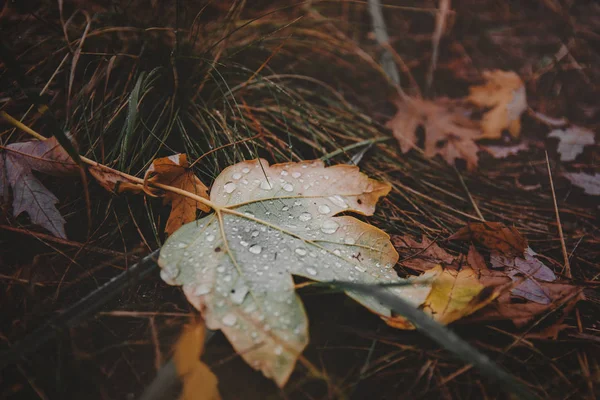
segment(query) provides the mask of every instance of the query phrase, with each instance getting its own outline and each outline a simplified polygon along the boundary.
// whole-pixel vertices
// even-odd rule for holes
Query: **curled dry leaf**
[[[44,141],[34,141],[11,144],[5,147],[5,151],[0,156],[0,195],[5,198],[8,186],[12,187],[13,199],[13,213],[15,217],[26,211],[32,223],[42,226],[56,236],[65,239],[66,235],[64,227],[65,221],[55,205],[58,201],[55,195],[49,190],[34,176],[32,171],[37,171],[57,176],[78,174],[79,168],[56,139],[53,137]]]
[[[204,350],[205,326],[200,323],[196,323],[185,326],[183,332],[175,345],[175,349],[173,358],[176,370],[183,385],[179,400],[217,400],[221,399],[218,389],[218,382],[216,377],[205,363],[200,360]]]
[[[354,166],[342,165],[327,167],[320,161],[269,165],[265,160],[244,161],[227,168],[216,178],[209,197],[215,205],[215,213],[185,225],[171,236],[162,248],[159,260],[162,278],[170,284],[181,285],[188,300],[201,311],[209,328],[222,330],[238,353],[253,367],[283,386],[291,373],[298,357],[308,343],[308,324],[303,306],[294,289],[293,275],[320,281],[355,281],[365,283],[399,282],[393,267],[399,258],[386,233],[351,216],[334,216],[341,212],[354,212],[372,216],[377,200],[391,191],[390,185],[368,178]],[[430,285],[420,284],[387,289],[416,305],[421,304],[429,293]],[[391,311],[373,298],[350,292],[350,296],[374,312],[384,317],[391,317]]]
[[[558,138],[559,142],[557,150],[560,155],[561,161],[571,161],[575,160],[577,156],[583,152],[585,146],[594,144],[595,140],[595,133],[589,130],[578,126],[572,126],[565,129],[556,129],[549,133],[547,137]]]
[[[600,173],[593,174],[579,173],[563,173],[562,175],[568,179],[572,184],[579,187],[583,189],[585,193],[591,195],[600,196]]]
[[[481,122],[481,127],[485,138],[492,139],[500,138],[504,129],[507,129],[513,137],[518,137],[520,133],[521,127],[520,117],[527,108],[526,93],[524,84],[520,77],[515,73],[511,71],[492,70],[494,71],[484,71],[483,76],[486,81],[484,85],[471,87],[468,100],[479,107],[492,108],[485,113]]]
[[[171,204],[171,211],[164,231],[170,235],[183,225],[196,219],[196,210],[206,211],[210,210],[207,206],[185,196],[170,192],[164,192],[151,187],[149,183],[160,183],[178,188],[208,199],[208,189],[194,174],[190,168],[185,154],[176,154],[171,156],[154,160],[152,164],[145,173],[144,186],[122,174],[100,165],[90,167],[89,170],[92,175],[105,189],[116,193],[130,192],[137,193],[145,193],[152,196],[163,196],[165,204]]]
[[[150,182],[159,183],[175,187],[208,199],[208,188],[195,175],[188,162],[186,154],[176,154],[171,156],[157,159],[153,161],[152,165],[147,169],[144,179],[144,188],[147,193],[155,195],[159,192],[147,185]],[[171,212],[166,224],[165,231],[169,236],[183,225],[196,219],[196,210],[207,212],[211,209],[205,205],[187,197],[171,192],[165,192],[163,196],[165,204],[171,203]]]
[[[398,141],[403,154],[417,146],[417,140],[416,131],[419,126],[423,126],[425,133],[424,153],[426,157],[431,158],[439,154],[451,165],[454,165],[456,159],[460,158],[465,160],[469,169],[473,169],[477,166],[478,160],[477,153],[479,149],[475,141],[482,136],[477,124],[466,117],[466,111],[448,99],[438,99],[434,101],[430,101],[413,98],[406,98],[406,100],[396,100],[397,112],[393,118],[385,125],[392,130],[394,136]]]
[[[120,174],[114,170],[99,165],[97,166],[90,166],[88,170],[98,183],[107,190],[119,194],[124,192],[143,193],[143,186],[124,175]]]
[[[421,306],[423,311],[442,324],[448,324],[473,313],[491,303],[498,294],[493,291],[484,291],[485,286],[481,284],[477,273],[472,268],[464,268],[460,270],[444,269],[439,264],[420,276],[421,279],[427,279],[432,281],[432,287],[428,297]],[[414,329],[411,323],[402,316],[396,316],[385,319],[388,325],[401,329]]]
[[[504,224],[499,222],[484,222],[482,223],[470,223],[466,226],[460,229],[454,234],[447,239],[450,240],[470,240],[475,241],[491,250],[495,250],[502,254],[515,256],[522,255],[527,247],[527,241],[515,227],[508,227]]]

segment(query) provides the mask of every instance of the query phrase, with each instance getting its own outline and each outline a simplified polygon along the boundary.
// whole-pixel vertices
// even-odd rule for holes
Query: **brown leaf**
[[[119,174],[113,170],[100,166],[92,166],[88,168],[91,175],[96,179],[99,184],[107,190],[119,194],[124,192],[143,193],[143,185],[131,180],[125,176]]]
[[[204,350],[205,327],[204,324],[197,323],[186,326],[176,345],[173,358],[177,372],[183,385],[180,400],[218,400],[221,398],[218,390],[218,382],[216,377],[205,363],[200,360]]]
[[[492,251],[490,259],[492,268],[502,268],[506,274],[514,282],[521,282],[516,287],[511,290],[512,294],[540,304],[550,304],[552,299],[542,282],[552,282],[556,280],[555,274],[548,267],[535,257],[535,253],[528,247],[525,252],[524,258],[518,257],[507,257]]]
[[[15,217],[24,212],[28,214],[32,222],[43,227],[56,236],[65,239],[66,235],[64,228],[65,221],[55,205],[59,200],[33,175],[32,170],[59,176],[64,175],[73,175],[78,173],[79,167],[72,161],[70,157],[54,137],[44,141],[34,141],[11,144],[5,147],[6,151],[0,154],[0,194],[5,198],[8,186],[12,187],[13,197],[13,213]]]
[[[395,248],[400,251],[404,249],[409,250],[402,253],[400,264],[416,271],[423,272],[431,269],[440,264],[452,264],[454,257],[438,246],[436,242],[430,241],[424,234],[420,243],[408,235],[400,236],[399,234],[391,237],[392,242]]]
[[[484,85],[471,87],[468,100],[478,106],[488,108],[492,108],[484,114],[481,125],[485,138],[494,139],[500,138],[504,129],[508,129],[510,133],[513,137],[518,137],[520,133],[521,127],[520,119],[521,115],[527,108],[526,94],[524,84],[520,77],[515,73],[510,71],[493,70],[493,71],[484,71],[483,76],[486,81]]]
[[[147,193],[159,193],[148,186],[148,182],[159,183],[179,188],[202,197],[208,199],[208,188],[198,179],[190,168],[185,154],[176,154],[171,156],[157,159],[153,161],[152,165],[147,169],[144,179],[144,187]],[[196,219],[196,210],[209,211],[209,207],[188,197],[170,192],[164,193],[164,203],[171,203],[171,212],[164,231],[169,235],[173,233],[183,225]]]
[[[476,123],[465,117],[466,110],[454,105],[452,101],[447,99],[438,99],[434,101],[430,101],[407,97],[407,101],[396,101],[397,112],[393,118],[385,125],[392,130],[394,136],[398,141],[404,154],[416,146],[417,139],[416,130],[419,126],[423,126],[425,131],[424,153],[426,157],[431,158],[439,154],[452,166],[458,157],[467,161],[467,168],[472,170],[477,166],[478,158],[477,153],[479,149],[475,140],[481,137],[481,133]]]
[[[499,222],[484,222],[482,223],[470,223],[466,226],[460,229],[454,234],[447,239],[450,240],[471,240],[477,242],[491,250],[495,250],[503,254],[515,256],[522,255],[527,247],[527,241],[519,232],[515,227],[508,227],[504,224]]]

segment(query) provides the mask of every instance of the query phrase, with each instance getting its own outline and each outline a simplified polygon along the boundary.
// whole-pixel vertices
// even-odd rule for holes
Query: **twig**
[[[558,229],[564,261],[564,268],[565,274],[568,278],[572,278],[571,267],[570,268],[569,256],[567,251],[559,213],[556,197],[555,190],[552,177],[547,150],[545,153],[548,172],[551,188]]]
[[[455,166],[453,166],[466,193],[470,201],[473,206],[475,211],[479,217],[482,221],[485,221],[485,219],[480,211],[467,186],[462,177],[462,176],[458,170]]]

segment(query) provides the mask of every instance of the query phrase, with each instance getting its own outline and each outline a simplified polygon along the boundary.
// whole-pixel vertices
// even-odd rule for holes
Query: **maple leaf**
[[[430,101],[407,97],[405,101],[400,100],[396,101],[397,111],[394,117],[385,126],[391,129],[400,146],[403,154],[417,146],[416,128],[423,126],[425,133],[424,153],[426,157],[431,158],[438,154],[442,156],[450,165],[454,165],[455,160],[459,158],[466,160],[467,167],[472,170],[477,166],[478,158],[477,153],[479,149],[475,141],[482,136],[477,124],[465,117],[465,110],[458,106],[448,99],[438,99],[434,101]]]
[[[199,360],[204,351],[205,325],[200,323],[196,323],[185,326],[183,331],[176,344],[173,358],[176,370],[183,385],[179,400],[217,400],[221,399],[218,389],[218,382],[216,377],[205,363]]]
[[[15,218],[23,212],[28,214],[32,223],[42,226],[56,236],[66,240],[66,235],[64,227],[65,221],[56,207],[58,200],[54,194],[49,190],[34,176],[32,171],[37,171],[57,176],[78,174],[79,168],[53,136],[45,141],[35,141],[16,143],[11,144],[5,147],[5,151],[0,156],[0,194],[5,198],[8,186],[12,187],[13,199],[12,207]]]
[[[242,162],[227,168],[218,176],[212,187],[210,198],[215,212],[199,220],[185,225],[168,238],[160,253],[161,276],[169,284],[182,285],[186,297],[203,315],[209,328],[222,330],[238,353],[253,367],[260,370],[280,386],[285,384],[299,355],[308,343],[308,322],[300,299],[295,293],[292,275],[320,281],[354,281],[366,283],[398,282],[399,278],[393,268],[399,257],[386,233],[351,216],[334,216],[341,212],[354,212],[372,216],[377,200],[391,190],[390,185],[368,178],[354,166],[340,165],[325,167],[322,161],[270,165],[263,159]],[[390,292],[402,296],[416,306],[426,298],[430,289],[429,284],[420,284],[390,288]],[[372,311],[383,317],[391,317],[391,310],[369,296],[346,292],[352,297]]]
[[[485,85],[469,87],[470,92],[468,100],[478,106],[487,108],[491,107],[491,110],[487,111],[482,118],[481,125],[483,132],[483,137],[490,139],[495,139],[500,138],[504,129],[507,129],[513,137],[518,137],[521,129],[521,124],[520,119],[521,115],[527,108],[526,94],[524,84],[520,77],[516,73],[509,71],[494,70],[492,71],[484,71],[483,76],[486,81]]]
[[[568,179],[572,184],[579,187],[583,189],[586,194],[600,196],[600,173],[593,174],[579,173],[563,173],[562,175]]]
[[[208,189],[195,175],[188,162],[186,154],[176,154],[171,156],[157,159],[153,161],[152,165],[147,169],[144,179],[144,187],[147,193],[153,194],[157,192],[148,186],[148,183],[159,183],[175,187],[200,196],[204,198],[208,198]],[[207,212],[211,209],[205,205],[187,197],[182,195],[170,192],[164,193],[164,204],[171,203],[171,211],[165,227],[165,231],[169,236],[183,225],[196,219],[196,210]]]
[[[566,129],[556,129],[549,133],[547,137],[558,138],[559,140],[559,144],[557,150],[559,152],[561,161],[574,161],[578,155],[582,153],[585,146],[588,145],[594,144],[595,140],[594,132],[584,128],[576,126],[572,126]]]
[[[470,223],[460,229],[454,234],[447,239],[450,240],[472,240],[477,242],[491,250],[495,250],[503,254],[510,255],[522,255],[527,247],[527,241],[515,227],[508,227],[504,224],[499,222],[484,222],[482,223]]]

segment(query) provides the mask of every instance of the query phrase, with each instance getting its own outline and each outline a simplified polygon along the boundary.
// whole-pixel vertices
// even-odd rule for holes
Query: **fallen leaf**
[[[544,335],[557,335],[563,325],[562,321],[578,301],[585,298],[580,287],[565,283],[550,282],[545,280],[555,275],[551,271],[539,270],[542,279],[535,281],[536,285],[542,289],[543,294],[552,300],[548,302],[543,302],[528,301],[521,296],[518,296],[521,301],[515,302],[515,293],[508,289],[513,288],[516,280],[505,271],[493,270],[488,269],[482,255],[471,245],[467,259],[471,267],[477,271],[480,283],[486,287],[486,292],[496,294],[497,298],[487,306],[466,317],[463,322],[506,320],[511,321],[518,329],[535,320],[538,315],[546,314],[550,311],[554,311],[553,317],[545,319],[545,324],[541,324],[539,334]],[[534,264],[521,267],[531,275],[532,271],[536,271],[537,266]],[[526,254],[531,256],[535,254],[528,247]],[[504,262],[498,263],[496,260],[495,265],[504,268]]]
[[[177,373],[183,386],[179,400],[217,400],[221,399],[218,389],[218,381],[216,377],[205,363],[200,360],[204,350],[205,326],[200,323],[194,323],[186,326],[176,344],[173,358]]]
[[[527,247],[527,241],[519,232],[515,227],[508,227],[504,224],[499,222],[484,222],[482,223],[470,223],[466,226],[460,229],[454,234],[447,239],[450,240],[471,240],[477,242],[491,250],[495,250],[503,254],[516,256],[522,255]]]
[[[578,126],[572,126],[565,129],[555,129],[548,134],[548,137],[558,138],[559,142],[557,150],[560,155],[561,161],[574,161],[578,155],[582,153],[585,146],[594,144],[595,138],[594,132]]]
[[[416,131],[419,126],[423,126],[425,133],[424,153],[426,157],[431,158],[439,154],[452,166],[457,158],[465,159],[468,168],[472,170],[477,166],[478,158],[477,153],[479,149],[474,140],[481,138],[481,133],[476,123],[468,119],[465,115],[466,111],[447,99],[438,99],[434,101],[430,101],[407,97],[405,101],[401,100],[396,101],[397,111],[394,117],[385,125],[392,130],[394,136],[398,141],[403,154],[417,146],[417,140]]]
[[[394,246],[397,250],[401,251],[405,249],[410,251],[403,252],[400,262],[401,265],[412,269],[416,271],[423,272],[431,269],[440,264],[444,264],[448,265],[453,263],[454,257],[438,246],[436,242],[430,241],[424,234],[420,243],[408,235],[401,236],[395,235],[391,238]]]
[[[11,144],[5,147],[5,151],[0,155],[0,195],[5,196],[8,186],[12,187],[13,199],[12,207],[15,218],[23,212],[28,214],[32,223],[42,226],[56,236],[66,240],[66,235],[64,227],[65,221],[56,207],[58,200],[55,195],[46,188],[33,174],[34,170],[48,174],[60,176],[65,175],[75,175],[80,170],[56,139],[52,137],[44,141],[35,141],[16,143]]]
[[[540,304],[549,304],[553,301],[548,291],[540,282],[552,282],[556,280],[556,276],[553,271],[546,266],[543,262],[534,257],[535,253],[528,247],[525,252],[524,258],[518,257],[507,257],[496,252],[492,252],[490,259],[492,268],[502,268],[506,274],[514,282],[522,281],[525,276],[524,281],[510,291],[512,294]]]
[[[432,281],[432,287],[428,297],[421,306],[424,312],[430,315],[437,321],[443,324],[448,324],[471,314],[484,307],[495,299],[495,292],[490,292],[483,295],[482,291],[486,287],[479,282],[478,274],[472,268],[464,268],[460,270],[444,269],[439,265],[419,276],[423,279],[428,279]],[[402,316],[396,316],[385,319],[388,325],[401,329],[414,329],[411,323]]]
[[[90,166],[88,170],[92,176],[96,179],[99,184],[107,190],[119,194],[124,192],[143,193],[143,185],[142,185],[132,180],[126,176],[120,174],[114,170],[103,167],[99,165],[100,166]]]
[[[572,184],[579,187],[583,189],[586,194],[600,196],[600,173],[593,174],[579,173],[563,173],[562,175],[568,179]]]
[[[515,73],[511,71],[492,70],[494,71],[484,71],[483,76],[486,81],[485,85],[470,87],[470,94],[467,100],[480,107],[492,108],[487,111],[482,118],[481,125],[483,132],[483,137],[490,139],[495,139],[500,138],[504,129],[507,129],[513,137],[518,137],[521,129],[521,124],[520,119],[521,115],[527,108],[526,93],[524,84],[520,77]]]
[[[391,191],[390,185],[370,179],[355,166],[343,165],[325,167],[322,161],[270,165],[263,159],[242,162],[226,168],[215,180],[209,198],[215,205],[215,212],[197,221],[184,225],[167,240],[160,253],[161,276],[169,284],[182,285],[186,297],[203,315],[209,329],[220,329],[247,363],[271,378],[281,387],[286,383],[300,354],[308,343],[308,324],[303,306],[294,289],[293,275],[320,281],[355,281],[364,283],[399,282],[394,266],[399,258],[386,233],[351,216],[334,216],[341,212],[354,212],[372,216],[377,200]],[[415,305],[421,304],[431,290],[428,284],[387,288]],[[351,297],[382,317],[391,317],[391,311],[371,297],[349,292]]]
[[[506,158],[509,156],[515,155],[523,151],[527,151],[529,148],[529,143],[523,142],[517,145],[509,146],[482,146],[482,149],[487,152],[495,158],[500,159]]]
[[[195,175],[188,162],[186,154],[176,154],[171,156],[157,159],[153,161],[152,165],[147,169],[144,179],[144,187],[147,193],[157,193],[157,191],[149,187],[148,183],[159,183],[179,188],[202,197],[208,198],[208,189]],[[164,192],[164,204],[171,203],[171,211],[165,227],[165,231],[169,236],[183,225],[196,219],[196,210],[207,212],[211,209],[205,205],[185,196],[170,192]]]

